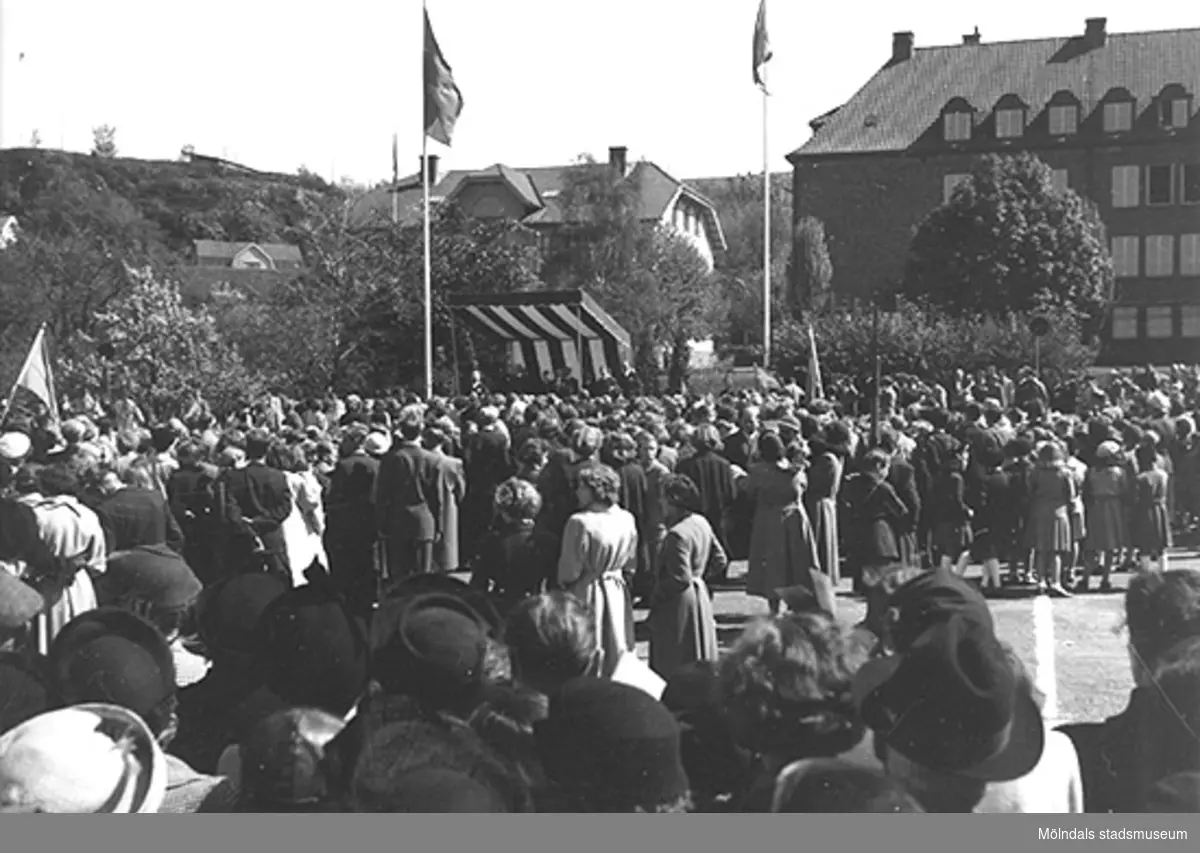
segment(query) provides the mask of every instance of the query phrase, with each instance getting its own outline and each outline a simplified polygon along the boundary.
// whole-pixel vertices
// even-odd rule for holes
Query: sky
[[[45,147],[87,152],[96,125],[114,125],[121,156],[175,160],[185,145],[262,170],[293,173],[303,166],[329,179],[372,184],[391,177],[391,137],[397,133],[401,175],[417,172],[422,138],[422,14],[419,0],[239,0],[105,0],[0,0],[0,147],[26,147],[36,128]],[[427,0],[432,26],[465,100],[451,149],[429,141],[445,168],[480,168],[499,162],[518,167],[567,164],[586,152],[602,160],[611,146],[627,146],[631,160],[648,159],[681,179],[761,172],[763,165],[763,100],[751,77],[752,36],[759,0]],[[1019,0],[996,3],[767,0],[767,24],[774,57],[768,65],[767,158],[773,172],[790,170],[784,156],[810,138],[809,120],[848,100],[889,58],[893,31],[913,31],[917,47],[954,44],[977,27],[986,42],[1082,34],[1085,18],[1107,16],[1110,33],[1195,27],[1200,21],[1192,3],[1125,4],[1116,16],[1094,2]]]

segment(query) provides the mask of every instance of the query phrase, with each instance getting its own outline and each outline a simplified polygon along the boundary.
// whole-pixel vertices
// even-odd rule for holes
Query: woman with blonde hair
[[[1039,574],[1038,588],[1040,594],[1048,593],[1055,597],[1070,597],[1062,583],[1063,558],[1069,558],[1074,544],[1070,513],[1076,494],[1075,479],[1065,464],[1065,453],[1057,442],[1047,441],[1037,452],[1038,461],[1029,478],[1028,544],[1033,552]]]
[[[569,517],[564,531],[558,565],[557,579],[559,586],[584,601],[593,612],[604,668],[615,665],[622,653],[634,648],[633,612],[626,579],[636,568],[638,538],[636,521],[633,515],[619,506],[620,477],[612,468],[603,465],[581,468],[577,476],[576,496],[580,510]]]

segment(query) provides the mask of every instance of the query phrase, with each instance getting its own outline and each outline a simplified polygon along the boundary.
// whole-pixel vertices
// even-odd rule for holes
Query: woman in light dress
[[[292,510],[282,526],[294,586],[302,586],[308,582],[306,572],[317,561],[327,572],[328,562],[323,543],[325,516],[321,486],[312,469],[305,449],[301,444],[279,450],[279,467],[284,472],[292,498]]]
[[[638,539],[636,522],[633,515],[619,506],[620,476],[608,466],[598,465],[579,470],[576,497],[581,510],[570,516],[564,532],[556,577],[560,586],[586,603],[592,611],[604,673],[615,666],[623,654],[634,648],[633,612],[628,587],[628,578],[636,569]]]

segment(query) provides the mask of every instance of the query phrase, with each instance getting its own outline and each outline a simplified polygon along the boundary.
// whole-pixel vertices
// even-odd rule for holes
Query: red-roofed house
[[[1088,19],[1084,35],[988,44],[976,33],[951,46],[915,48],[913,33],[895,33],[891,58],[847,103],[813,121],[813,137],[788,157],[794,168],[794,217],[815,216],[825,222],[834,271],[833,290],[841,298],[866,298],[877,288],[894,285],[901,277],[913,228],[963,180],[974,158],[984,153],[1032,151],[1054,169],[1056,183],[1095,201],[1108,228],[1120,299],[1111,314],[1105,357],[1114,363],[1200,361],[1200,128],[1195,101],[1200,85],[1200,29],[1110,35],[1104,18]]]
[[[564,187],[564,177],[573,166],[514,168],[499,164],[478,170],[456,170],[438,176],[436,156],[430,155],[431,203],[455,202],[468,215],[481,218],[511,218],[546,236],[565,223],[563,211],[556,200]],[[615,169],[638,189],[642,221],[671,226],[688,239],[712,268],[715,253],[725,248],[725,238],[713,204],[691,186],[673,178],[652,162],[644,161],[628,166],[625,148],[614,147],[609,150],[609,162],[593,167]],[[388,185],[364,194],[350,211],[350,222],[361,227],[374,222],[385,223],[391,221],[393,196],[401,223],[420,223],[422,212],[421,175],[417,174],[401,181],[394,190]]]

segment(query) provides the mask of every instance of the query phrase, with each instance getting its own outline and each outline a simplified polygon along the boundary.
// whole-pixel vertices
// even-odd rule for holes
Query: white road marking
[[[1052,600],[1047,596],[1041,595],[1034,599],[1033,607],[1035,687],[1044,695],[1043,716],[1048,725],[1054,725],[1058,720],[1058,711],[1055,631]]]

